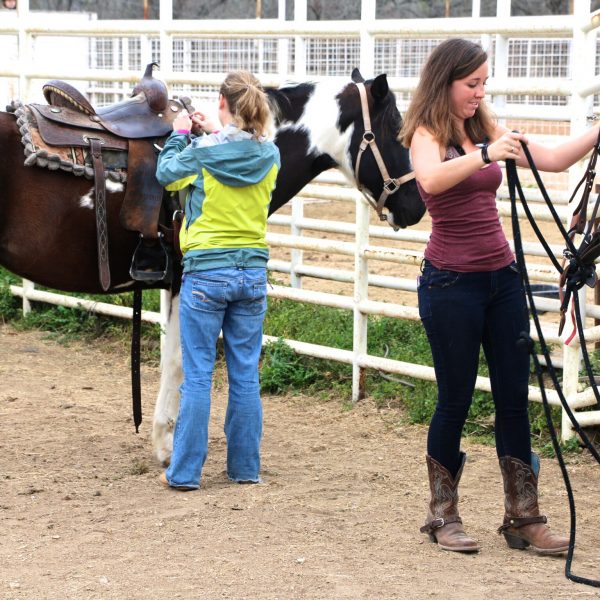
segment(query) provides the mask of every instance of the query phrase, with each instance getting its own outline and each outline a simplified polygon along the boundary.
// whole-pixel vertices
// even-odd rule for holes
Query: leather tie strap
[[[141,368],[140,353],[141,345],[140,341],[141,337],[142,292],[141,287],[137,286],[134,290],[133,315],[132,316],[133,328],[131,348],[131,373],[132,395],[132,404],[133,416],[136,433],[139,433],[139,426],[142,421],[141,392]]]
[[[103,290],[107,291],[110,287],[111,280],[110,273],[108,247],[107,215],[106,208],[106,196],[105,177],[101,151],[101,141],[96,138],[89,138],[94,176],[95,200],[95,209],[97,233],[98,263],[99,268],[100,282]]]

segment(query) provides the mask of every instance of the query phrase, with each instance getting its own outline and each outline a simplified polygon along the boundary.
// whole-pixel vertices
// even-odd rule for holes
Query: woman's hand
[[[175,118],[173,122],[173,131],[182,131],[184,130],[191,131],[192,125],[192,120],[189,114],[183,109]]]
[[[192,133],[199,134],[203,132],[209,134],[213,132],[216,128],[211,119],[210,119],[203,113],[199,111],[195,111],[191,116],[192,126]]]
[[[508,159],[517,160],[521,155],[521,142],[528,143],[528,141],[525,135],[519,132],[514,132],[506,132],[499,138],[487,146],[488,156],[491,161],[508,160]]]

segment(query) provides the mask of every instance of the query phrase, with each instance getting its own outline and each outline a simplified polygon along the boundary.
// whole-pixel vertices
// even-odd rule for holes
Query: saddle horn
[[[158,113],[164,111],[168,106],[168,91],[164,82],[160,80],[153,78],[153,71],[154,67],[158,67],[158,63],[152,62],[147,65],[143,77],[133,89],[132,96],[142,93],[145,95],[148,104],[153,111]]]

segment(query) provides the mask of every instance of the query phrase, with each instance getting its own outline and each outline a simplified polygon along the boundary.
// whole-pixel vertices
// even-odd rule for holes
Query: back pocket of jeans
[[[200,278],[196,276],[192,281],[191,302],[194,309],[208,311],[216,311],[223,310],[226,306],[225,296],[227,283],[223,282]]]

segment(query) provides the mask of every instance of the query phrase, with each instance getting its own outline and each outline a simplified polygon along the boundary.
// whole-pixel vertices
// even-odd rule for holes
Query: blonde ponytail
[[[235,125],[240,129],[247,131],[257,139],[270,135],[272,127],[272,118],[267,97],[259,81],[254,75],[247,71],[240,70],[229,73],[220,88],[220,92],[226,100]]]

